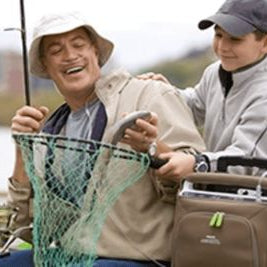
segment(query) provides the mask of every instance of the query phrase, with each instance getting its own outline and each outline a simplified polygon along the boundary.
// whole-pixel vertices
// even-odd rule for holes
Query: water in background
[[[0,127],[0,192],[6,192],[7,190],[7,178],[11,176],[13,170],[14,160],[15,153],[14,142],[11,136],[11,130],[8,128],[4,127]]]

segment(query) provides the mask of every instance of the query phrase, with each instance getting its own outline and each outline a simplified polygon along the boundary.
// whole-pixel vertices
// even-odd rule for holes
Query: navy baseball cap
[[[228,33],[233,36],[238,37],[252,32],[258,30],[264,33],[267,33],[267,0],[226,0],[225,2],[215,14],[199,22],[198,27],[202,30],[206,29],[215,24],[219,26]]]

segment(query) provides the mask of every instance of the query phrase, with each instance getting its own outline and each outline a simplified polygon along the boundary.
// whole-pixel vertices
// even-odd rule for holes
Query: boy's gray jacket
[[[136,183],[124,191],[110,211],[107,218],[98,244],[97,251],[97,256],[132,259],[147,260],[152,259],[170,261],[170,239],[173,225],[174,205],[170,200],[175,198],[177,188],[177,184],[163,183],[156,178],[152,170],[151,170]],[[102,140],[106,142],[110,142],[112,138],[111,127],[117,121],[122,118],[123,113],[139,110],[145,110],[152,111],[158,114],[159,118],[159,139],[167,144],[175,150],[182,150],[203,151],[204,147],[204,143],[193,122],[193,116],[177,91],[172,87],[161,82],[149,81],[143,81],[135,79],[126,72],[119,71],[100,79],[96,85],[96,91],[97,95],[105,107],[107,115],[107,125]],[[29,208],[30,188],[20,187],[12,177],[9,184],[10,200],[14,206],[20,206],[20,216],[18,217],[17,224],[25,224],[29,223]]]
[[[233,85],[226,98],[225,91],[221,84],[219,77],[219,70],[220,62],[217,62],[207,67],[199,84],[194,88],[188,88],[184,90],[179,90],[184,97],[191,108],[196,122],[198,126],[205,126],[204,138],[208,153],[204,153],[210,158],[212,170],[217,167],[217,160],[220,156],[227,155],[236,155],[267,158],[267,58],[253,66],[242,71],[237,72],[232,75],[233,81]],[[245,168],[239,168],[231,171],[239,173],[252,174],[261,174],[260,170],[255,169],[252,171]]]

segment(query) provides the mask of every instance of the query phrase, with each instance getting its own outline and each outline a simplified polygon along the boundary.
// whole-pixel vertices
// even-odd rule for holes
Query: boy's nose
[[[218,45],[218,46],[220,50],[229,50],[230,46],[230,44],[228,40],[224,38],[223,38],[219,40]]]

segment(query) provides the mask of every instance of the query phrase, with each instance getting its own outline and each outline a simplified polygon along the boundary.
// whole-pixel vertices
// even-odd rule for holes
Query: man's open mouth
[[[79,72],[83,70],[84,68],[85,67],[78,66],[77,67],[73,67],[66,70],[65,73],[69,75],[70,74],[78,73]]]

